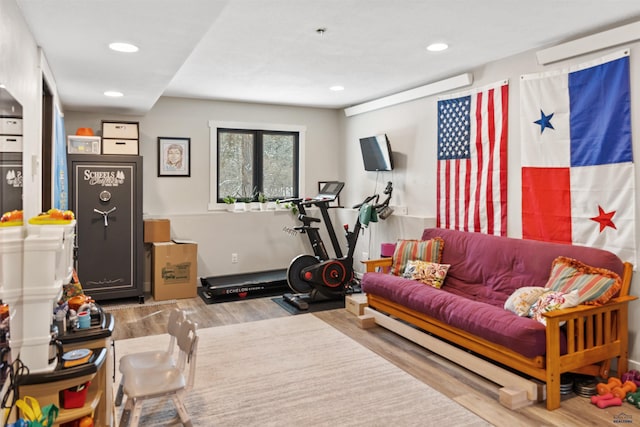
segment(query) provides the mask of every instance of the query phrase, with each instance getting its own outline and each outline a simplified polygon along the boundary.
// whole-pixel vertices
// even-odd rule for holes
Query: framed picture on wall
[[[158,177],[190,177],[190,138],[174,137],[158,137]]]

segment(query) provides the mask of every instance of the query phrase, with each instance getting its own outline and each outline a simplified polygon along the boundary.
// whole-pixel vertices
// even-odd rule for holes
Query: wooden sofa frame
[[[632,276],[632,265],[625,262],[620,295],[601,306],[581,305],[574,308],[558,310],[543,314],[546,318],[546,356],[528,358],[512,350],[496,344],[397,303],[382,297],[367,293],[368,306],[375,311],[399,319],[438,337],[541,381],[546,384],[546,406],[549,411],[559,408],[561,400],[560,387],[560,376],[564,373],[577,373],[608,378],[612,359],[617,358],[617,371],[620,375],[628,370],[628,303],[638,298],[628,295]],[[386,271],[391,266],[392,258],[363,261],[367,272]],[[567,350],[566,354],[560,354],[560,327],[566,321]]]

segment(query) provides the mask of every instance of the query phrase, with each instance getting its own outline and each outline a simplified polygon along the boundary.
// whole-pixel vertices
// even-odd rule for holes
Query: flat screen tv
[[[365,171],[389,171],[393,170],[393,164],[392,153],[389,141],[386,134],[381,134],[376,136],[361,138],[360,143]]]

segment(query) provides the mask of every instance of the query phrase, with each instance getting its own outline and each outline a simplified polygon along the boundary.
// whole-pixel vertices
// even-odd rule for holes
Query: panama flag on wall
[[[617,254],[621,259],[635,263],[635,206],[634,171],[631,134],[629,52],[624,51],[566,70],[521,76],[522,195],[522,226],[524,238],[584,245],[606,249]]]

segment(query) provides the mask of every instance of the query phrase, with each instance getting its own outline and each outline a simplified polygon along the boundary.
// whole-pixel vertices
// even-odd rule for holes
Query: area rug
[[[200,342],[198,351],[196,383],[186,399],[186,406],[195,426],[434,426],[440,425],[489,426],[484,420],[361,345],[311,314],[305,314],[199,330]],[[165,426],[175,415],[173,404],[161,397],[158,401],[147,402],[143,408],[140,426]],[[117,355],[164,347],[168,341],[166,334],[116,341]]]

